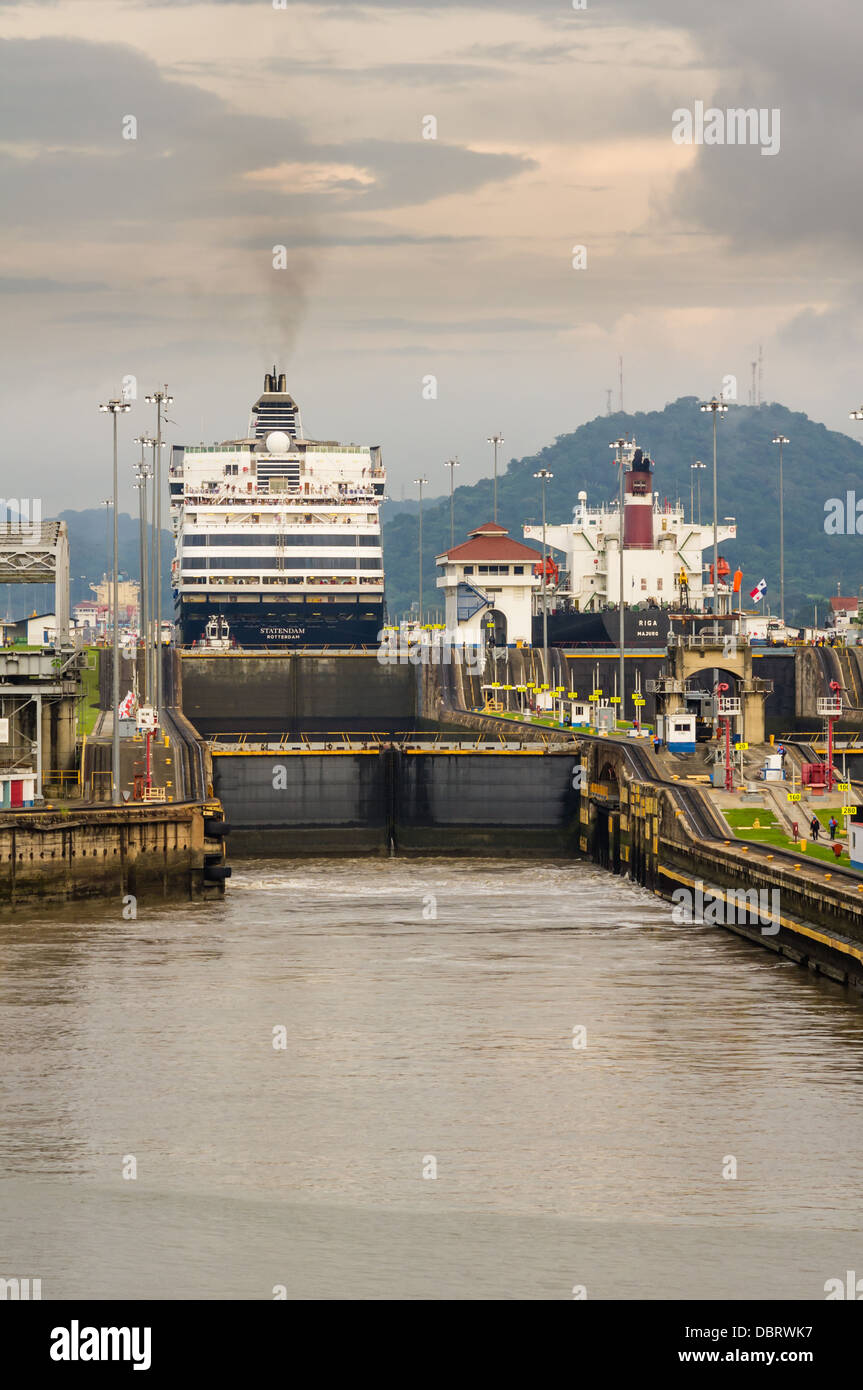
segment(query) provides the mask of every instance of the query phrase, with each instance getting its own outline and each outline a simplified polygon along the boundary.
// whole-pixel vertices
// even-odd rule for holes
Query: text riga
[[[134,1370],[149,1370],[151,1363],[151,1328],[145,1328],[80,1326],[78,1320],[72,1320],[69,1327],[55,1327],[51,1333],[50,1357],[56,1361],[132,1361]]]
[[[714,145],[761,145],[761,155],[772,156],[780,151],[780,109],[730,108],[725,111],[712,107],[705,109],[702,101],[695,101],[693,111],[680,107],[672,113],[672,140],[677,144]]]

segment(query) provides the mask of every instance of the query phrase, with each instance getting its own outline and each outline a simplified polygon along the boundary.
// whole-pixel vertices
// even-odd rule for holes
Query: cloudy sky
[[[457,453],[464,483],[490,470],[489,433],[503,431],[507,457],[525,455],[604,410],[623,354],[627,409],[654,409],[681,395],[715,393],[730,374],[747,403],[751,362],[764,345],[764,395],[849,431],[848,409],[863,402],[858,170],[863,120],[858,93],[863,10],[851,0],[651,0],[535,0],[462,3],[177,3],[76,0],[0,3],[0,168],[2,172],[2,444],[6,493],[42,495],[47,511],[95,505],[109,486],[110,427],[96,407],[132,375],[142,395],[166,381],[175,396],[173,439],[210,442],[242,432],[267,364],[286,370],[309,435],[382,444],[396,499],[424,471],[433,494],[448,486],[443,460]],[[672,139],[674,110],[704,106],[780,109],[780,153],[768,158],[758,146],[680,145]],[[132,437],[152,424],[142,399],[124,422],[123,473],[131,479]],[[437,399],[423,399],[423,379],[437,378]],[[286,247],[286,269],[273,269],[273,247]],[[586,247],[586,267],[573,269],[573,246]]]

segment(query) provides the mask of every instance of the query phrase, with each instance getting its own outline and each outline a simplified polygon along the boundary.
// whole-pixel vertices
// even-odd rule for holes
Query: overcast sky
[[[650,0],[591,0],[579,11],[567,0],[400,4],[146,3],[121,0],[0,3],[0,168],[2,172],[2,444],[5,493],[42,496],[46,513],[97,504],[110,488],[110,424],[96,409],[131,374],[142,397],[123,423],[122,471],[130,481],[136,435],[153,423],[142,395],[166,381],[176,399],[171,437],[183,443],[237,435],[272,361],[286,371],[310,436],[382,444],[395,499],[423,472],[434,494],[448,486],[444,460],[458,454],[462,483],[490,470],[489,433],[503,431],[506,457],[527,454],[603,411],[623,354],[627,409],[654,409],[681,395],[712,395],[732,373],[746,403],[752,361],[764,345],[764,395],[846,431],[850,407],[863,404],[859,182],[863,127],[858,91],[863,8],[849,0]],[[700,103],[781,111],[779,153],[765,157],[758,146],[681,145],[672,140],[673,111]],[[423,378],[437,377],[437,400],[423,400]],[[587,268],[572,268],[573,246],[587,247]],[[276,245],[287,247],[287,269],[272,268]],[[437,139],[422,138],[426,117],[436,118]]]

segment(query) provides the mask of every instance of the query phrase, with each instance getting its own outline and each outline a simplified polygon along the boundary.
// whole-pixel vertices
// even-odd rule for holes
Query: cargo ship
[[[615,463],[624,470],[623,565],[624,636],[627,647],[665,647],[673,614],[712,615],[713,609],[712,564],[704,565],[704,552],[712,553],[714,525],[687,520],[683,506],[655,496],[653,489],[654,461],[632,440],[619,442]],[[559,646],[617,647],[619,643],[620,561],[621,520],[618,501],[589,508],[586,491],[579,491],[571,523],[545,526],[545,543],[547,548],[545,598],[549,644]],[[719,556],[717,606],[719,616],[732,614],[736,602],[729,563]],[[541,646],[543,639],[542,591],[534,591],[533,643]],[[719,544],[736,539],[736,522],[729,517],[716,529]],[[543,540],[542,525],[524,525],[524,536],[534,542]]]
[[[387,483],[379,447],[306,439],[299,407],[275,367],[264,377],[264,390],[252,406],[247,436],[219,444],[174,446],[170,466],[170,506],[175,545],[172,579],[178,643],[185,646],[209,646],[211,633],[219,633],[219,644],[247,648],[374,645],[385,622],[383,554],[379,510]]]

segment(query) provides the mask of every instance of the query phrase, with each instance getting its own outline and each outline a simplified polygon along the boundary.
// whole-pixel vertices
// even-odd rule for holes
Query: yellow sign
[[[577,699],[578,692],[571,690],[568,694],[568,698],[571,700]]]
[[[747,751],[749,748],[749,744],[746,742],[738,742],[734,747],[739,751]]]
[[[847,794],[851,792],[851,784],[847,782],[841,782],[837,784],[837,788],[840,793]]]
[[[844,816],[853,816],[856,812],[856,806],[843,806],[841,809],[841,814]]]
[[[620,697],[616,696],[611,696],[608,703],[615,704],[620,704]]]
[[[637,696],[633,696],[633,703],[637,706],[643,706],[646,702],[644,698],[645,697]]]
[[[787,800],[790,802],[799,802],[801,799],[801,792],[789,792],[787,795]]]

